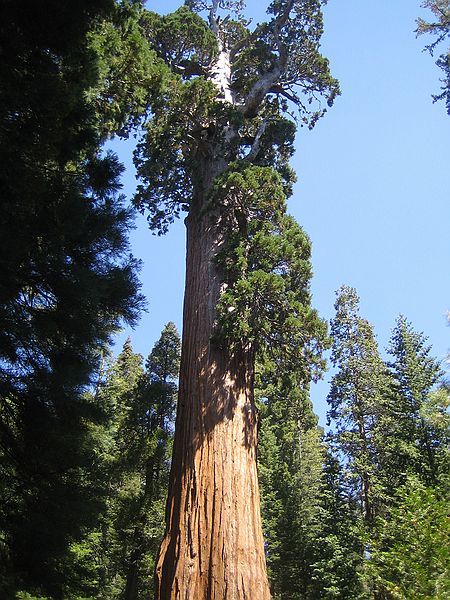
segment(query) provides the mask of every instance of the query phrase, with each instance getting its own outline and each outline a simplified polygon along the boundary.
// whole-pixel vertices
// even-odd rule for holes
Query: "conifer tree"
[[[387,430],[383,450],[387,459],[383,466],[387,489],[385,509],[378,517],[369,539],[371,554],[368,569],[379,597],[428,597],[445,598],[448,594],[449,557],[447,548],[449,531],[445,511],[449,499],[448,487],[450,430],[448,412],[449,400],[447,391],[442,383],[442,372],[438,363],[430,354],[431,349],[424,335],[415,331],[412,326],[404,317],[400,316],[393,331],[388,351],[392,358],[389,364],[390,380],[380,426]]]
[[[157,553],[163,531],[165,502],[167,494],[169,469],[175,414],[175,399],[178,389],[177,384],[179,371],[180,351],[180,339],[174,323],[170,322],[166,325],[146,362],[145,377],[137,391],[134,406],[130,414],[126,432],[138,434],[138,441],[132,453],[132,463],[135,469],[140,469],[141,489],[133,521],[134,529],[128,553],[126,573],[126,582],[123,596],[124,600],[140,600],[144,598],[153,598],[154,591],[153,578]]]
[[[441,379],[443,374],[438,363],[430,354],[431,349],[424,335],[415,331],[405,317],[400,316],[393,331],[388,352],[393,357],[389,365],[392,375],[392,410],[394,414],[395,438],[397,446],[397,463],[393,469],[404,477],[408,471],[421,477],[426,484],[436,484],[439,476],[439,457],[445,444],[445,422],[442,430],[435,421],[434,424],[432,415],[437,413],[440,395],[430,395]]]
[[[369,570],[376,586],[381,591],[378,597],[407,599],[412,598],[444,600],[450,596],[450,554],[449,550],[450,526],[448,515],[448,487],[426,486],[418,476],[411,475],[406,478],[405,483],[396,490],[396,501],[388,517],[379,518],[377,525],[377,534],[371,541],[371,559],[369,563]]]
[[[436,49],[450,37],[450,4],[449,0],[426,0],[420,5],[424,8],[430,9],[433,14],[433,20],[429,21],[421,18],[417,19],[417,27],[416,31],[418,35],[427,34],[431,34],[434,38],[433,42],[425,47],[433,57]],[[450,112],[450,48],[447,47],[439,56],[436,62],[437,66],[443,71],[444,77],[441,81],[442,85],[440,94],[433,95],[433,101],[441,100],[445,101],[448,115]]]
[[[129,600],[152,599],[154,589],[153,576],[157,552],[163,531],[165,502],[167,490],[179,364],[180,340],[174,324],[168,322],[143,367],[143,357],[133,351],[130,339],[126,341],[121,352],[110,368],[98,396],[98,401],[109,414],[109,421],[97,431],[97,452],[100,456],[97,474],[103,486],[104,504],[97,527],[85,531],[84,537],[72,544],[67,592],[104,600],[124,599]]]
[[[361,537],[360,516],[355,507],[354,499],[348,496],[348,485],[346,479],[346,474],[339,461],[326,446],[324,450],[325,456],[322,478],[321,492],[318,501],[319,526],[315,538],[311,540],[313,562],[312,567],[312,576],[307,598],[341,599],[366,600],[367,596],[366,576],[361,559],[363,544]]]
[[[363,518],[367,524],[372,521],[380,501],[380,451],[382,447],[382,433],[379,426],[381,415],[383,411],[383,393],[387,371],[380,357],[371,325],[359,315],[359,299],[355,289],[343,285],[338,291],[335,305],[336,315],[331,323],[332,351],[331,361],[337,372],[332,378],[330,391],[328,397],[329,406],[328,419],[333,422],[334,430],[331,437],[334,446],[345,458],[350,487],[349,492],[359,503]]]
[[[105,0],[15,2],[8,0],[0,4],[0,162],[0,196],[2,201],[0,275],[0,459],[3,485],[0,491],[0,530],[9,557],[0,563],[7,566],[10,587],[0,591],[1,596],[12,597],[16,588],[42,590],[59,599],[66,574],[64,561],[70,541],[78,536],[83,527],[90,525],[97,508],[96,489],[90,489],[84,476],[86,466],[96,461],[89,425],[99,416],[85,391],[93,382],[99,354],[122,321],[134,323],[142,306],[137,277],[138,263],[129,253],[127,235],[133,216],[120,194],[121,166],[114,155],[102,151],[102,142],[116,131],[129,129],[140,111],[145,89],[158,80],[152,55],[142,35],[137,19],[138,5]],[[131,66],[128,59],[131,47],[135,55]]]
[[[258,449],[258,469],[261,492],[262,517],[269,577],[273,597],[286,599],[306,598],[312,583],[313,546],[320,524],[319,507],[324,453],[317,424],[304,382],[296,380],[294,372],[278,370],[269,376],[266,362],[266,373],[260,373],[258,378],[257,395],[261,397],[259,404],[260,427]]]
[[[361,544],[357,530],[354,509],[343,494],[338,461],[332,458],[322,439],[323,433],[317,424],[307,392],[308,386],[298,378],[294,365],[279,363],[275,366],[267,361],[258,367],[257,394],[260,398],[259,403],[260,426],[258,449],[258,469],[261,488],[262,517],[269,577],[273,598],[283,600],[349,598],[360,599],[362,591],[361,578],[359,572]]]
[[[150,226],[162,234],[182,210],[187,212],[187,263],[180,387],[165,536],[157,568],[157,598],[194,597],[198,600],[255,597],[264,600],[270,597],[266,574],[256,469],[256,415],[253,395],[254,361],[261,348],[271,347],[275,353],[294,355],[306,373],[315,368],[323,342],[322,329],[310,304],[308,285],[310,273],[308,240],[296,223],[286,215],[285,199],[292,189],[293,175],[289,165],[295,128],[289,113],[298,109],[302,121],[312,126],[325,110],[315,101],[322,97],[331,105],[339,89],[319,51],[322,23],[320,0],[277,0],[268,6],[268,21],[251,28],[243,13],[243,1],[190,1],[174,13],[164,16],[149,13],[144,23],[149,41],[169,71],[164,88],[151,105],[152,115],[136,154],[136,164],[141,181],[135,203],[147,214]]]

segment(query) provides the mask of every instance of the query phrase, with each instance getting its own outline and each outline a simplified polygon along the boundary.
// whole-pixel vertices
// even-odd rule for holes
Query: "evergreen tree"
[[[397,319],[388,350],[393,359],[389,365],[391,373],[390,384],[382,424],[389,432],[384,449],[388,459],[384,465],[386,481],[390,483],[389,501],[368,538],[372,555],[367,565],[379,597],[398,598],[445,598],[449,592],[447,584],[449,568],[448,531],[444,507],[448,505],[448,486],[450,430],[448,412],[449,398],[445,386],[434,389],[443,376],[439,365],[432,357],[424,335],[413,330],[412,325],[402,316]]]
[[[358,569],[360,565],[360,543],[354,511],[343,494],[338,462],[331,457],[324,443],[306,391],[295,378],[295,370],[279,369],[270,376],[267,371],[259,374],[258,393],[261,397],[258,457],[262,514],[269,578],[274,599],[293,600],[324,598],[360,598],[362,592],[361,579]]]
[[[322,469],[324,455],[317,424],[307,393],[295,385],[295,377],[293,372],[278,372],[269,378],[261,373],[257,394],[261,396],[259,404],[260,425],[258,449],[258,468],[261,491],[261,508],[269,578],[273,597],[285,599],[306,598],[311,584],[312,568],[311,543],[315,538],[320,521],[318,505],[320,501]]]
[[[313,574],[308,598],[314,599],[319,598],[329,599],[333,598],[362,600],[367,598],[365,579],[365,574],[361,561],[362,544],[359,514],[353,498],[348,498],[348,488],[343,469],[338,460],[331,453],[327,447],[322,478],[321,494],[319,498],[319,508],[320,528],[316,539],[312,540],[314,561],[312,568]]]
[[[127,232],[132,223],[132,212],[124,206],[119,192],[122,167],[113,155],[101,152],[101,145],[107,135],[131,125],[145,87],[157,80],[152,54],[144,42],[137,20],[138,7],[106,0],[71,2],[60,0],[25,2],[4,1],[0,7],[0,44],[2,60],[0,67],[0,195],[2,199],[0,280],[0,457],[2,476],[0,504],[0,529],[7,557],[2,563],[9,574],[0,595],[11,598],[16,588],[39,589],[60,599],[65,576],[64,559],[70,541],[78,536],[81,528],[94,521],[98,506],[96,490],[89,487],[83,473],[94,461],[95,449],[88,424],[98,418],[98,410],[85,391],[96,368],[100,349],[105,347],[122,320],[134,323],[142,305],[136,274],[138,263],[128,253]],[[133,60],[141,66],[121,72],[131,45],[140,52]],[[106,54],[112,36],[117,44]],[[131,82],[139,74],[142,88]]]
[[[66,593],[106,600],[141,600],[153,598],[153,576],[156,556],[163,531],[165,502],[167,491],[171,445],[174,423],[175,397],[177,390],[176,381],[178,376],[180,345],[179,336],[173,323],[168,323],[148,358],[144,370],[142,356],[133,352],[130,340],[126,341],[122,351],[112,365],[99,394],[99,400],[109,412],[109,421],[97,436],[98,441],[97,450],[101,455],[98,476],[102,478],[105,502],[98,526],[85,531],[84,538],[71,545],[72,560],[69,565],[71,572]]]
[[[324,109],[309,110],[319,95],[331,104],[339,89],[318,49],[323,28],[320,0],[283,0],[270,3],[268,21],[251,30],[243,12],[243,2],[214,0],[206,2],[189,1],[174,13],[163,17],[149,12],[145,22],[148,40],[170,71],[163,90],[151,105],[152,116],[135,156],[141,182],[135,199],[153,229],[163,233],[180,211],[187,211],[187,264],[180,388],[166,532],[157,569],[158,598],[171,598],[175,593],[200,599],[255,596],[263,600],[269,597],[259,511],[259,497],[256,469],[256,417],[253,396],[254,360],[261,347],[279,348],[279,353],[296,354],[305,372],[314,368],[323,345],[322,327],[310,305],[308,286],[310,276],[309,245],[306,236],[286,214],[285,197],[291,192],[293,176],[288,164],[296,126],[289,118],[292,109],[299,109],[301,119],[312,127]]]
[[[127,425],[132,408],[136,401],[144,376],[143,357],[132,350],[131,339],[127,339],[120,354],[108,367],[105,374],[96,391],[96,402],[106,416],[102,422],[90,425],[95,442],[96,460],[95,468],[86,472],[86,478],[100,490],[102,503],[94,526],[84,528],[83,536],[72,542],[67,563],[68,576],[66,582],[65,595],[69,597],[84,597],[108,600],[120,597],[124,586],[124,573],[127,554],[127,543],[131,533],[132,523],[137,495],[140,489],[141,481],[138,473],[130,459],[130,447],[134,448],[136,441],[130,434],[127,438]]]
[[[126,582],[123,600],[139,600],[154,597],[153,578],[157,553],[163,532],[165,503],[167,495],[168,481],[175,412],[175,404],[180,356],[180,339],[174,324],[170,322],[166,325],[146,362],[145,383],[137,402],[130,416],[130,428],[139,432],[139,442],[133,454],[132,465],[141,469],[141,492],[134,522],[134,529],[127,562]]]
[[[445,548],[446,527],[441,523],[448,484],[448,395],[445,387],[435,388],[443,376],[439,364],[432,358],[424,336],[416,332],[403,316],[398,318],[388,351],[394,360],[384,366],[379,356],[371,327],[358,313],[359,300],[354,289],[343,287],[338,293],[335,318],[332,323],[333,348],[332,361],[338,371],[332,380],[329,417],[334,419],[335,430],[330,435],[334,449],[343,460],[343,469],[351,485],[347,490],[350,508],[355,499],[362,507],[363,522],[349,529],[359,536],[360,557],[359,570],[362,598],[411,598],[445,597],[447,593],[445,582],[448,574],[448,554]],[[429,525],[415,527],[425,513],[440,523],[438,531]]]
[[[426,0],[420,5],[431,10],[434,18],[433,21],[427,21],[421,18],[416,21],[418,26],[416,31],[418,35],[425,34],[430,34],[435,37],[434,41],[425,47],[432,56],[439,45],[445,41],[450,35],[450,4],[449,0]],[[437,66],[442,69],[444,76],[442,80],[441,93],[433,96],[434,101],[441,100],[445,101],[448,114],[450,114],[450,49],[446,49],[438,58],[436,62]]]
[[[371,325],[359,315],[359,299],[354,288],[343,286],[338,291],[335,305],[336,315],[331,323],[332,349],[331,361],[337,372],[332,379],[328,400],[330,408],[328,414],[329,422],[333,422],[334,431],[330,435],[334,448],[343,456],[349,484],[349,493],[360,505],[361,513],[366,523],[371,522],[381,502],[382,479],[381,452],[384,436],[380,428],[380,418],[384,409],[383,404],[383,393],[386,383],[387,371],[380,357]]]
[[[402,487],[397,490],[397,501],[388,518],[380,518],[377,525],[378,535],[373,541],[371,559],[369,567],[377,587],[383,590],[383,598],[403,600],[416,599],[431,599],[444,600],[450,596],[450,553],[449,549],[450,531],[448,512],[448,491],[435,487],[425,486],[417,476],[410,476]]]
[[[438,395],[431,395],[433,389],[442,378],[442,372],[438,363],[430,354],[431,349],[427,344],[424,335],[413,330],[412,326],[404,317],[400,316],[393,331],[388,352],[394,358],[389,365],[392,375],[392,420],[397,448],[396,464],[392,469],[396,475],[404,475],[409,471],[415,473],[422,478],[425,483],[433,485],[437,482],[439,474],[439,456],[445,443],[446,431],[433,423],[433,415],[437,416],[437,404],[446,399]]]

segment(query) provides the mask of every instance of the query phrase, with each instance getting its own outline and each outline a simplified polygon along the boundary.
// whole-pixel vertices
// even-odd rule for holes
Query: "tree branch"
[[[249,152],[245,157],[244,160],[250,162],[256,159],[260,149],[260,144],[262,136],[263,136],[269,122],[269,118],[265,118],[262,122],[259,127]]]
[[[243,114],[249,118],[255,117],[264,98],[286,68],[287,58],[287,54],[286,49],[280,37],[280,32],[283,26],[287,23],[289,16],[294,4],[294,0],[288,0],[285,8],[281,14],[273,21],[273,31],[278,53],[278,59],[277,63],[272,71],[267,72],[259,79],[255,83],[248,94],[242,110]]]
[[[202,76],[207,76],[207,70],[196,62],[188,59],[189,60],[181,60],[178,64],[173,66],[172,68],[175,73],[183,77]]]
[[[213,0],[210,10],[209,15],[209,23],[210,27],[213,32],[213,33],[217,35],[218,31],[218,26],[217,13],[219,5],[219,0]]]
[[[299,102],[299,99],[294,92],[290,92],[280,85],[273,85],[269,91],[270,92],[276,94],[282,95],[282,96],[296,104],[300,103]]]
[[[234,59],[238,53],[250,43],[254,37],[254,31],[253,33],[248,35],[237,42],[230,48],[230,59]]]

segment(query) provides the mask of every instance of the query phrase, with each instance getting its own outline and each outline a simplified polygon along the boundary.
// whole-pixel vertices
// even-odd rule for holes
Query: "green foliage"
[[[52,600],[47,597],[41,596],[42,595],[37,596],[30,594],[27,592],[18,592],[16,595],[16,599],[19,600]]]
[[[289,368],[270,370],[274,366],[267,362],[259,367],[257,381],[259,401],[260,425],[258,451],[259,473],[267,564],[274,599],[293,600],[323,598],[361,598],[362,587],[358,569],[360,564],[359,547],[355,518],[343,496],[336,462],[331,459],[321,439],[321,432],[317,427],[317,420],[304,387],[302,369]]]
[[[393,331],[388,351],[393,358],[390,366],[393,384],[391,390],[392,411],[395,417],[391,426],[398,444],[396,472],[403,473],[410,471],[416,473],[428,484],[436,483],[439,470],[438,464],[442,459],[441,450],[448,441],[448,422],[443,416],[447,400],[443,393],[431,395],[433,389],[442,377],[442,372],[436,360],[430,356],[430,348],[427,344],[424,335],[414,331],[411,324],[403,317],[399,317]],[[441,400],[445,406],[438,407]]]
[[[416,21],[418,26],[416,32],[418,35],[425,34],[430,34],[435,37],[434,41],[425,48],[433,55],[438,46],[446,40],[450,35],[450,4],[449,0],[426,0],[420,5],[424,8],[427,8],[431,10],[435,18],[432,22],[420,18]],[[446,49],[438,58],[436,62],[437,66],[443,70],[445,76],[442,80],[441,93],[432,97],[434,101],[441,100],[445,101],[448,114],[450,114],[450,50]]]
[[[388,518],[380,518],[377,524],[378,536],[371,541],[371,556],[369,568],[377,586],[388,593],[390,599],[406,600],[411,598],[427,600],[433,598],[445,600],[450,594],[450,531],[448,513],[448,492],[438,488],[427,487],[416,477],[409,477],[404,486],[399,489],[396,505]]]
[[[136,205],[142,212],[149,211],[148,220],[150,228],[164,234],[169,226],[182,210],[188,210],[194,190],[194,174],[197,164],[193,150],[198,140],[208,129],[205,124],[209,121],[211,112],[214,108],[213,102],[215,93],[212,83],[200,78],[184,83],[176,76],[166,82],[160,97],[158,110],[154,105],[155,114],[146,126],[146,137],[138,144],[135,154],[135,163],[140,178],[143,183],[139,184],[135,200]]]
[[[442,373],[436,360],[432,358],[424,336],[416,332],[403,316],[398,318],[388,350],[393,360],[384,367],[379,358],[371,326],[358,315],[358,298],[354,289],[345,287],[339,291],[336,318],[332,323],[333,349],[332,360],[339,370],[333,378],[329,399],[331,404],[330,415],[335,421],[335,430],[330,434],[336,454],[343,460],[342,470],[350,486],[343,490],[349,496],[349,507],[356,501],[363,509],[364,519],[353,530],[359,542],[360,559],[356,563],[362,586],[363,597],[394,599],[447,597],[449,576],[448,529],[448,446],[449,440],[448,391],[441,381]]]
[[[149,356],[146,365],[147,370],[150,374],[152,381],[159,381],[163,384],[169,386],[177,379],[179,370],[180,352],[181,352],[179,335],[175,326],[171,321],[165,327],[160,338],[156,343]]]
[[[381,485],[380,450],[383,446],[385,434],[380,427],[379,418],[383,408],[383,391],[386,384],[387,371],[380,357],[371,325],[359,315],[359,299],[355,289],[343,285],[338,291],[335,305],[336,315],[331,323],[332,351],[331,361],[337,372],[332,379],[328,400],[330,408],[328,415],[329,422],[333,419],[334,431],[329,435],[335,449],[345,457],[347,475],[349,483],[349,493],[358,501],[366,521],[371,521],[380,502]]]
[[[164,234],[169,225],[181,212],[202,207],[200,197],[204,200],[215,177],[241,157],[258,165],[275,167],[285,181],[285,192],[289,193],[293,175],[287,163],[291,155],[295,126],[289,119],[289,103],[298,108],[304,120],[312,126],[323,111],[310,111],[308,107],[316,97],[325,96],[331,105],[338,91],[338,83],[330,75],[327,61],[319,53],[319,41],[323,30],[319,2],[312,0],[308,2],[290,2],[290,10],[285,15],[283,6],[272,6],[273,19],[251,31],[242,16],[242,3],[229,2],[209,4],[190,2],[166,17],[147,12],[143,22],[150,46],[164,63],[168,72],[156,96],[150,100],[151,117],[146,124],[145,133],[135,153],[135,162],[140,180],[135,202],[142,212],[148,211],[149,228]],[[225,48],[230,64],[230,72],[226,75],[231,101],[224,101],[224,91],[217,82],[217,70]],[[208,22],[194,11],[209,10]],[[297,87],[301,90],[298,97],[292,89]],[[196,197],[201,207],[192,205]],[[237,20],[231,17],[237,12]]]
[[[86,527],[91,526],[102,503],[102,494],[86,473],[97,462],[93,427],[102,420],[102,410],[84,391],[92,384],[100,353],[123,321],[134,324],[143,305],[137,278],[138,263],[129,253],[127,237],[134,216],[120,194],[122,168],[115,156],[100,149],[105,137],[136,122],[153,66],[153,55],[139,37],[138,7],[106,0],[73,2],[61,1],[18,3],[7,0],[0,7],[2,61],[0,67],[0,158],[2,165],[0,186],[3,208],[0,232],[3,248],[0,265],[0,468],[2,481],[0,503],[0,532],[6,548],[0,594],[10,597],[16,588],[60,598],[66,575],[65,558],[69,544]],[[138,51],[140,66],[132,69],[124,56]],[[133,87],[137,76],[143,87]]]
[[[217,40],[205,21],[186,6],[182,6],[173,13],[164,16],[151,12],[144,13],[143,24],[150,47],[154,49],[157,54],[168,66],[172,72],[177,73],[185,78],[190,78],[196,75],[205,74],[208,67],[217,54]]]
[[[285,213],[286,204],[280,176],[271,168],[248,165],[244,162],[239,165],[232,164],[229,170],[216,180],[211,195],[211,210],[219,210],[220,215],[219,226],[225,242],[216,259],[223,272],[224,288],[218,306],[217,340],[230,345],[251,343],[257,352],[268,353],[280,366],[282,362],[296,365],[296,369],[303,368],[303,381],[308,382],[313,377],[317,377],[323,367],[321,354],[327,343],[326,327],[310,304],[309,282],[311,277],[310,250],[309,239],[297,223]]]
[[[359,516],[353,500],[348,497],[345,475],[337,459],[331,455],[329,448],[324,448],[325,458],[323,466],[321,492],[318,502],[319,525],[315,537],[311,540],[313,560],[309,596],[313,600],[317,598],[331,599],[333,598],[363,600],[367,598],[361,554],[362,550],[361,535]]]
[[[95,61],[91,68],[93,76],[92,85],[85,93],[87,99],[95,109],[97,124],[97,133],[106,137],[116,133],[122,136],[127,136],[137,128],[145,117],[151,100],[163,84],[165,73],[164,66],[150,47],[145,36],[145,12],[140,2],[129,0],[121,0],[115,3],[110,16],[88,32],[87,39],[88,49]]]
[[[327,109],[310,110],[309,106],[320,97],[324,98],[331,107],[336,97],[340,93],[338,81],[332,77],[329,70],[329,61],[319,53],[321,37],[323,33],[323,17],[321,9],[323,2],[319,0],[276,0],[268,7],[268,13],[274,15],[274,19],[268,23],[267,30],[263,30],[272,53],[280,52],[280,41],[283,45],[282,53],[286,55],[286,63],[283,74],[280,79],[279,85],[291,92],[305,124],[312,128],[320,117],[325,113]],[[279,23],[280,17],[290,4],[292,7],[293,15],[280,30]]]
[[[322,454],[316,424],[316,419],[308,398],[302,390],[302,369],[298,372],[277,371],[269,361],[259,366],[257,395],[261,397],[259,403],[260,425],[258,450],[259,474],[261,493],[261,504],[269,578],[274,598],[290,599],[303,597],[311,574],[311,540],[314,536],[313,529],[317,522],[317,503],[319,498],[322,461]]]
[[[176,381],[179,366],[180,340],[174,324],[170,322],[164,329],[148,358],[144,370],[142,356],[133,352],[130,340],[126,341],[122,351],[110,367],[98,394],[98,400],[109,412],[109,421],[97,429],[98,468],[95,475],[102,483],[105,501],[96,526],[85,530],[84,535],[71,544],[67,566],[66,593],[68,597],[86,597],[107,600],[122,598],[126,600],[150,599],[153,595],[153,576],[156,554],[163,533],[164,515],[175,407]]]

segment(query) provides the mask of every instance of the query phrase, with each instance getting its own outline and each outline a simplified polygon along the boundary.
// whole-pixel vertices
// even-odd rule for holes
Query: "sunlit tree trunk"
[[[184,8],[167,17],[147,16],[146,27],[153,47],[171,74],[154,103],[143,143],[138,145],[135,161],[141,181],[134,203],[142,210],[149,209],[150,227],[163,233],[181,210],[187,210],[187,264],[178,409],[165,531],[156,570],[156,600],[268,600],[270,596],[265,563],[256,464],[256,416],[253,397],[254,349],[239,334],[263,346],[285,336],[306,343],[294,325],[304,321],[298,288],[281,299],[282,289],[305,278],[299,271],[291,280],[292,239],[288,240],[271,267],[261,260],[261,272],[269,297],[261,300],[270,315],[265,322],[258,299],[233,320],[235,306],[224,306],[240,280],[249,282],[243,272],[230,274],[222,252],[218,261],[218,252],[234,240],[243,249],[250,224],[267,218],[273,225],[261,237],[289,237],[290,220],[285,218],[284,195],[290,192],[293,176],[287,162],[292,153],[293,133],[289,104],[299,109],[303,121],[312,127],[325,109],[309,110],[307,106],[320,96],[330,105],[339,89],[319,51],[322,22],[319,0],[288,0],[270,5],[268,24],[249,31],[241,0],[186,0]],[[279,332],[271,339],[259,340],[258,318]],[[221,340],[215,322],[226,323]],[[298,318],[288,321],[291,305]],[[236,188],[232,173],[242,182]],[[294,271],[302,264],[296,257]],[[219,297],[221,301],[219,319],[217,312]],[[279,312],[274,305],[287,308]]]
[[[220,215],[212,209],[204,212],[202,198],[192,206],[187,222],[187,263],[179,398],[167,515],[167,531],[162,544],[156,571],[157,598],[161,600],[177,599],[190,600],[264,600],[270,598],[266,570],[260,513],[260,504],[256,465],[257,424],[253,396],[253,356],[251,347],[243,347],[232,355],[212,338],[216,316],[216,307],[222,284],[220,271],[214,259],[221,242]]]

